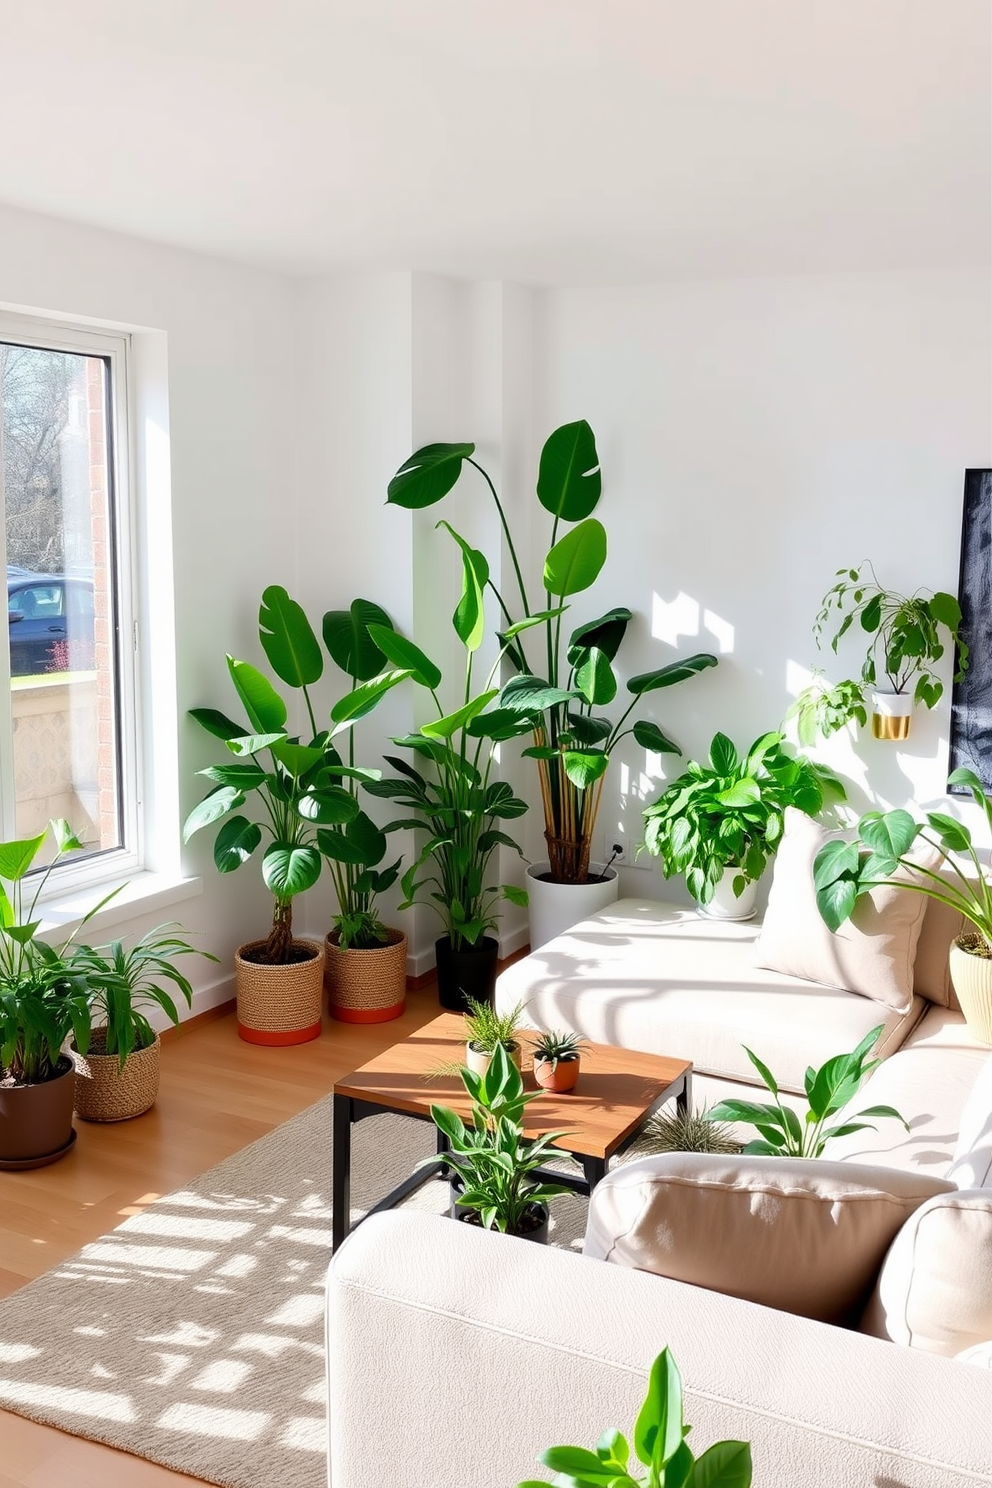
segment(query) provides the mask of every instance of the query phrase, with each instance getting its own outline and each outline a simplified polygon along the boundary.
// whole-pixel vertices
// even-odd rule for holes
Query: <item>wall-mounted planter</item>
[[[900,741],[906,739],[910,733],[912,715],[914,708],[914,699],[911,693],[888,693],[875,691],[873,694],[872,733],[875,739]]]

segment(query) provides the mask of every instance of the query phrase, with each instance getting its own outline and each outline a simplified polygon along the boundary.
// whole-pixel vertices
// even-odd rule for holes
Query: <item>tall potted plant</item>
[[[889,885],[918,892],[959,912],[971,927],[951,944],[949,965],[952,983],[971,1031],[979,1042],[992,1045],[992,871],[978,856],[968,827],[943,812],[927,812],[924,823],[917,822],[906,810],[898,809],[884,813],[870,811],[859,820],[856,841],[830,841],[820,849],[813,864],[817,905],[824,922],[835,931],[853,915],[860,900],[874,887]],[[950,774],[949,784],[966,788],[992,828],[992,800],[973,771],[963,767]],[[944,873],[921,864],[909,856],[917,838],[939,853]],[[900,866],[904,876],[893,878]]]
[[[816,729],[829,734],[853,718],[863,721],[869,696],[872,704],[872,733],[878,739],[902,740],[909,736],[912,713],[917,704],[933,709],[943,694],[943,685],[933,670],[945,652],[945,637],[956,653],[955,680],[959,679],[968,666],[968,647],[960,632],[962,614],[958,600],[952,594],[919,590],[910,597],[882,588],[869,561],[856,568],[837,569],[836,582],[825,595],[813,628],[818,647],[827,636],[833,652],[854,625],[869,638],[859,680],[847,680],[830,689],[814,686],[802,694],[795,707],[801,739],[810,743]]]
[[[645,847],[660,858],[665,878],[682,875],[701,912],[715,918],[742,920],[752,917],[757,884],[782,835],[785,809],[792,806],[816,818],[828,801],[844,801],[847,792],[832,771],[800,755],[795,757],[780,732],[764,733],[743,756],[725,734],[718,732],[711,742],[708,763],[690,762],[685,772],[669,784],[657,800],[645,809]]]
[[[518,672],[503,689],[499,708],[525,718],[535,737],[525,753],[537,762],[549,860],[528,870],[532,891],[531,947],[550,937],[544,928],[561,924],[562,910],[551,907],[547,920],[534,922],[541,882],[581,887],[600,876],[590,873],[590,855],[603,784],[612,751],[630,733],[645,750],[678,754],[681,749],[650,719],[629,720],[643,698],[717,664],[717,657],[703,652],[627,680],[625,705],[615,722],[600,711],[615,700],[619,687],[613,664],[633,614],[620,606],[566,633],[562,627],[568,599],[591,588],[603,570],[607,554],[607,531],[593,513],[601,496],[601,477],[594,433],[585,419],[556,428],[542,447],[536,497],[551,519],[550,544],[543,563],[543,607],[531,604],[506,514],[491,478],[474,457],[474,444],[432,444],[415,452],[389,483],[388,502],[410,509],[426,508],[443,498],[457,482],[466,463],[479,473],[496,505],[516,580],[516,599],[495,590],[503,619],[506,654]],[[533,637],[514,634],[514,622],[522,619],[536,622],[540,631]],[[565,925],[592,911],[587,901],[572,914],[564,913]],[[592,898],[593,908],[615,896],[615,887]]]
[[[489,568],[483,555],[456,536],[463,559],[463,590],[452,621],[465,653],[462,695],[468,700],[453,712],[445,712],[438,693],[443,672],[413,641],[372,623],[370,634],[400,675],[408,676],[431,695],[437,715],[416,733],[394,739],[394,743],[413,752],[421,769],[394,755],[385,758],[399,773],[395,778],[363,781],[365,790],[415,813],[389,823],[386,832],[409,828],[425,833],[420,853],[403,877],[404,909],[424,900],[438,913],[445,931],[435,945],[439,1000],[443,1007],[464,1012],[468,999],[491,1001],[499,942],[485,933],[497,926],[499,900],[526,905],[526,893],[516,885],[495,882],[490,872],[500,845],[520,849],[500,826],[527,811],[508,783],[492,777],[497,743],[527,732],[530,724],[514,711],[489,708],[499,692],[492,684],[502,656],[520,627],[505,642],[481,693],[473,693],[473,662],[484,635],[484,594]]]
[[[67,1153],[76,1139],[72,1123],[75,1075],[72,1060],[61,1051],[70,1034],[84,1053],[88,1046],[91,1026],[90,996],[85,967],[73,963],[72,954],[76,934],[119,890],[113,890],[88,912],[68,939],[57,950],[41,939],[40,901],[52,870],[68,855],[84,846],[65,820],[57,819],[37,837],[0,844],[0,1169],[34,1168],[53,1162]],[[29,876],[50,829],[57,849],[47,866],[30,882]]]
[[[262,878],[275,899],[269,936],[242,945],[235,954],[239,1034],[249,1042],[273,1045],[297,1044],[320,1035],[324,953],[323,943],[293,938],[292,909],[294,897],[318,883],[322,864],[320,831],[349,824],[359,816],[359,801],[339,782],[344,768],[332,739],[374,708],[382,696],[409,673],[390,672],[349,692],[331,709],[331,730],[319,730],[308,690],[322,675],[323,654],[301,607],[278,585],[263,591],[258,636],[278,679],[301,694],[309,726],[308,743],[289,731],[287,703],[261,670],[228,655],[228,671],[248,722],[237,722],[213,708],[191,709],[191,716],[210,734],[223,742],[232,759],[199,771],[213,784],[209,794],[192,810],[183,828],[186,841],[203,828],[221,823],[214,842],[214,863],[222,874],[238,870],[268,838],[261,860]],[[254,820],[241,812],[250,799],[255,803]]]

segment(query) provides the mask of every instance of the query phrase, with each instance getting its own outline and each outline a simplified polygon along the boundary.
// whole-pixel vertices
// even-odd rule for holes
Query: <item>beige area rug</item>
[[[178,1191],[169,1194],[0,1304],[0,1406],[32,1419],[120,1448],[226,1488],[322,1488],[326,1483],[324,1380],[323,1285],[330,1252],[331,1099],[325,1099]],[[363,1213],[433,1151],[433,1127],[390,1114],[364,1120],[352,1130],[352,1217]],[[580,1246],[588,1201],[570,1195],[554,1201],[552,1244]],[[433,1178],[406,1203],[443,1213],[447,1186]]]

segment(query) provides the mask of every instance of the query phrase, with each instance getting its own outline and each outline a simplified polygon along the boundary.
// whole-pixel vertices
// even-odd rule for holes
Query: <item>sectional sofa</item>
[[[776,1071],[787,1099],[798,1101],[805,1067],[851,1048],[875,1026],[882,1062],[850,1108],[893,1104],[910,1123],[879,1122],[877,1133],[851,1135],[819,1162],[667,1155],[615,1167],[593,1195],[582,1256],[411,1213],[378,1215],[359,1228],[337,1254],[327,1286],[332,1488],[367,1488],[386,1480],[421,1488],[505,1488],[541,1475],[534,1454],[554,1442],[594,1443],[605,1426],[631,1426],[651,1360],[666,1342],[681,1365],[696,1448],[726,1437],[752,1441],[756,1488],[961,1488],[992,1483],[992,1053],[970,1036],[946,976],[947,947],[961,924],[941,906],[899,890],[898,905],[879,903],[840,946],[823,942],[792,900],[799,878],[781,853],[765,925],[723,924],[656,902],[624,899],[509,968],[497,987],[500,1006],[525,998],[535,1026],[577,1028],[591,1038],[693,1058],[696,1103],[736,1091],[755,1097],[756,1075],[740,1046],[747,1042]],[[814,969],[825,981],[761,965],[762,961]]]

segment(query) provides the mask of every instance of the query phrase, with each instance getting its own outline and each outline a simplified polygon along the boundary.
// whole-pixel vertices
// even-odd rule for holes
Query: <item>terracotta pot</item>
[[[951,980],[971,1033],[976,1040],[982,1043],[992,1045],[992,959],[976,955],[968,948],[969,942],[974,944],[979,937],[967,934],[956,939],[950,947],[949,962]]]
[[[267,1046],[295,1045],[317,1038],[321,1031],[321,1014],[324,962],[323,943],[298,938],[292,944],[300,959],[283,965],[269,965],[252,960],[251,956],[265,945],[262,940],[240,946],[235,956],[238,1028],[239,1036],[246,1041]]]
[[[493,1057],[492,1053],[477,1049],[470,1041],[466,1044],[465,1059],[466,1067],[481,1077],[485,1076]],[[522,1069],[522,1055],[521,1046],[517,1041],[505,1046],[511,1061],[518,1069]]]
[[[401,931],[389,928],[385,945],[368,949],[340,948],[338,931],[332,931],[325,938],[325,982],[330,1013],[335,1019],[349,1023],[368,1024],[389,1021],[402,1015],[405,1007],[406,981],[407,939]]]
[[[574,1089],[579,1077],[581,1060],[578,1054],[559,1058],[556,1062],[540,1058],[535,1054],[533,1063],[536,1082],[542,1088],[554,1093],[566,1093]]]
[[[76,1135],[72,1125],[75,1072],[71,1059],[63,1055],[59,1060],[55,1077],[42,1083],[0,1088],[0,1169],[34,1168],[48,1165],[66,1154],[74,1144]]]
[[[154,1104],[159,1089],[161,1041],[157,1034],[153,1044],[144,1049],[132,1051],[122,1069],[117,1055],[108,1055],[100,1049],[106,1044],[101,1030],[95,1030],[89,1053],[83,1057],[72,1045],[72,1052],[76,1070],[75,1095],[75,1112],[81,1119],[94,1122],[113,1122],[131,1119],[144,1113]]]

